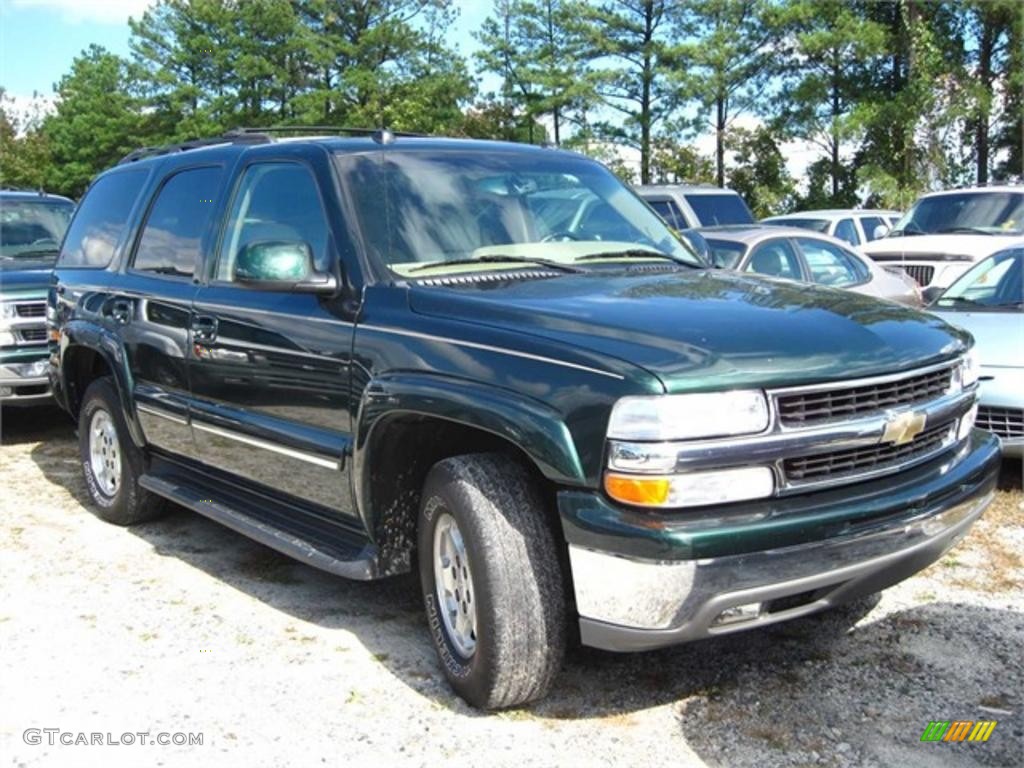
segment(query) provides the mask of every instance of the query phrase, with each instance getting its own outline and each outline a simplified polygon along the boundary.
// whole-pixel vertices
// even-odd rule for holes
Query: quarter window
[[[839,221],[835,229],[834,236],[839,239],[843,240],[855,246],[860,245],[860,240],[852,219],[847,218]]]
[[[216,279],[220,281],[233,281],[234,267],[238,255],[245,247],[258,242],[304,242],[309,246],[317,271],[330,271],[328,248],[328,225],[315,180],[307,167],[295,163],[275,162],[255,164],[246,169],[234,197],[218,260]]]
[[[60,255],[60,265],[66,267],[80,267],[103,268],[110,263],[136,200],[148,176],[147,170],[139,169],[127,171],[117,171],[101,177],[90,187],[69,226]]]
[[[206,233],[213,213],[215,197],[220,185],[222,170],[218,166],[186,170],[175,174],[161,188],[149,214],[137,248],[133,265],[134,270],[181,277],[190,277],[194,275],[202,238]]]
[[[787,239],[777,239],[758,244],[754,249],[746,267],[746,271],[769,276],[793,280],[801,280],[801,275],[798,256]]]
[[[853,255],[846,252],[840,247],[829,242],[807,238],[796,238],[804,255],[812,281],[824,285],[836,287],[847,286],[863,282],[870,276],[867,267],[859,262]]]
[[[649,204],[655,211],[669,226],[679,230],[689,228],[685,218],[674,202],[670,200],[647,200]]]

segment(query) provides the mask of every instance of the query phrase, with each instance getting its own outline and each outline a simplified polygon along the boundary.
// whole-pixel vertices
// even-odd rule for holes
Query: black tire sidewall
[[[112,381],[107,377],[93,382],[86,390],[79,416],[79,449],[84,478],[90,498],[97,507],[100,517],[115,524],[127,525],[137,521],[137,513],[140,503],[137,481],[142,472],[142,461],[140,453],[133,442],[123,415],[119,397]],[[103,492],[92,471],[89,447],[91,421],[98,410],[106,411],[111,419],[118,437],[121,465],[121,483],[115,494],[109,495]]]
[[[445,473],[439,473],[428,481],[422,501],[418,546],[421,583],[429,628],[447,678],[457,693],[470,702],[487,699],[492,683],[487,676],[494,667],[494,640],[490,629],[494,626],[494,594],[488,583],[486,564],[479,562],[483,546],[482,536],[472,516],[464,512],[471,502],[454,479]],[[462,657],[447,634],[437,603],[437,595],[433,559],[433,539],[437,522],[444,512],[455,519],[465,543],[471,574],[471,580],[476,605],[477,633],[475,651],[469,659]]]

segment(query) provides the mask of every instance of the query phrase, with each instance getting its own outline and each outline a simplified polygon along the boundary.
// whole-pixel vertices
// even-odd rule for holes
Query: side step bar
[[[139,484],[147,490],[192,510],[256,541],[308,565],[349,579],[368,580],[380,577],[376,547],[368,541],[357,541],[341,527],[250,493],[204,481],[200,474],[175,472],[173,465],[160,463],[139,479]]]

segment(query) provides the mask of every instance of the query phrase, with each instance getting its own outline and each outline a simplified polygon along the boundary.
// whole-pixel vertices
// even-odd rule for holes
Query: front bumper
[[[567,541],[583,644],[616,651],[644,650],[770,624],[821,610],[891,586],[928,566],[963,537],[993,497],[999,466],[998,441],[977,430],[959,451],[890,477],[843,488],[742,506],[740,511],[722,508],[681,520],[682,514],[662,515],[617,509],[597,495],[565,492],[558,497]]]
[[[22,405],[35,405],[45,403],[51,399],[51,391],[49,379],[45,367],[47,356],[34,360],[22,360],[0,364],[0,402],[7,406]]]

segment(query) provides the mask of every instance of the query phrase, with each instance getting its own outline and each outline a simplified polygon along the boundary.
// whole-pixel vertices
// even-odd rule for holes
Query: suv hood
[[[933,317],[899,305],[851,293],[788,282],[752,278],[718,271],[699,270],[645,275],[601,272],[527,281],[484,282],[456,287],[410,286],[411,309],[422,314],[531,335],[626,360],[658,376],[669,392],[744,386],[774,386],[847,379],[902,370],[940,361],[963,351],[970,337]]]
[[[1018,235],[979,235],[960,233],[948,233],[942,234],[886,237],[861,245],[862,251],[869,255],[905,256],[909,258],[932,258],[936,256],[951,256],[973,261],[977,261],[995,252],[1019,243],[1024,243],[1024,238]]]
[[[29,292],[44,293],[48,290],[53,266],[50,262],[27,261],[20,263],[16,261],[3,261],[0,270],[0,294],[4,295]]]

